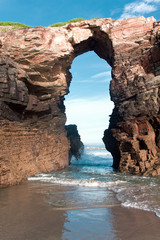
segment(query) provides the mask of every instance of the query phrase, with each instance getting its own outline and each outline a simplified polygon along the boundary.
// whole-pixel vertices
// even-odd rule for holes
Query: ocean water
[[[113,170],[112,165],[113,160],[110,154],[105,149],[91,148],[86,148],[83,155],[79,160],[72,158],[71,165],[65,169],[60,171],[56,171],[46,174],[41,174],[28,178],[28,180],[33,182],[37,181],[42,183],[72,187],[78,187],[78,191],[76,193],[69,188],[64,200],[63,192],[50,192],[45,200],[47,203],[58,209],[77,209],[100,208],[116,206],[121,205],[130,208],[135,208],[153,212],[160,218],[160,179],[148,177],[136,176],[117,172]]]

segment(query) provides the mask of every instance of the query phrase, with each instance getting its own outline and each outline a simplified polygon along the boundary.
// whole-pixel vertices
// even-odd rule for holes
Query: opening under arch
[[[72,80],[70,87],[70,92],[65,98],[66,113],[67,119],[67,124],[76,124],[82,141],[86,145],[103,145],[102,139],[104,130],[108,128],[109,120],[109,115],[111,114],[113,107],[114,103],[110,101],[109,87],[111,76],[111,68],[106,61],[102,59],[93,51],[89,51],[80,55],[75,58],[71,66]]]

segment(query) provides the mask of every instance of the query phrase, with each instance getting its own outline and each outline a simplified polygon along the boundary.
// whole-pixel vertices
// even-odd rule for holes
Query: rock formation
[[[122,171],[152,175],[160,175],[160,117],[159,113],[160,57],[160,24],[152,17],[147,19],[141,17],[126,20],[96,19],[66,25],[62,27],[52,28],[41,27],[12,30],[0,33],[0,142],[1,146],[0,157],[0,186],[12,185],[20,182],[29,176],[41,172],[47,172],[56,169],[60,169],[68,165],[69,143],[64,125],[66,120],[64,102],[64,96],[68,94],[71,77],[69,70],[74,58],[79,55],[92,50],[108,62],[112,68],[112,78],[110,86],[111,99],[115,105],[110,121],[109,129],[105,131],[104,140],[107,149],[112,153],[114,160],[114,166]]]
[[[77,129],[77,126],[75,125],[66,125],[65,127],[67,131],[67,138],[69,139],[70,143],[69,158],[69,162],[71,159],[73,155],[77,160],[80,158],[84,151],[84,146],[82,142],[81,143],[81,139]]]

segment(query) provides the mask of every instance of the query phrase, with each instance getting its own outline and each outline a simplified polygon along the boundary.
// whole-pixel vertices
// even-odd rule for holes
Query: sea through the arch
[[[153,212],[160,218],[160,179],[149,177],[138,176],[121,173],[114,171],[112,167],[112,156],[103,147],[87,146],[81,159],[77,160],[73,158],[70,166],[60,171],[56,171],[45,174],[41,174],[28,178],[29,181],[34,181],[49,184],[68,186],[75,186],[79,189],[76,194],[71,193],[71,191],[66,192],[67,196],[64,202],[63,196],[58,193],[49,193],[45,201],[49,204],[56,208],[62,209],[93,208],[109,207],[121,205],[125,207],[140,209]]]

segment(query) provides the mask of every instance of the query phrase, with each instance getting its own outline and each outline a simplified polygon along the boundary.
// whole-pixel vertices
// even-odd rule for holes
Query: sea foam
[[[106,182],[98,181],[94,178],[84,179],[70,179],[54,177],[50,175],[46,174],[39,174],[28,178],[29,181],[36,181],[47,182],[56,184],[65,185],[79,186],[88,187],[107,187],[116,186],[123,183],[125,181],[116,180],[118,181],[112,182]]]
[[[113,162],[111,157],[108,152],[102,149],[86,149],[81,159],[77,161],[77,160],[73,158],[69,167],[61,171],[44,174],[39,174],[33,177],[28,178],[29,181],[37,181],[54,184],[70,186],[100,188],[105,188],[104,192],[107,191],[114,192],[118,201],[121,202],[122,206],[132,208],[140,209],[153,212],[160,218],[160,195],[157,194],[160,192],[160,180],[154,178],[135,176],[124,174],[119,173],[114,171],[111,166]]]

